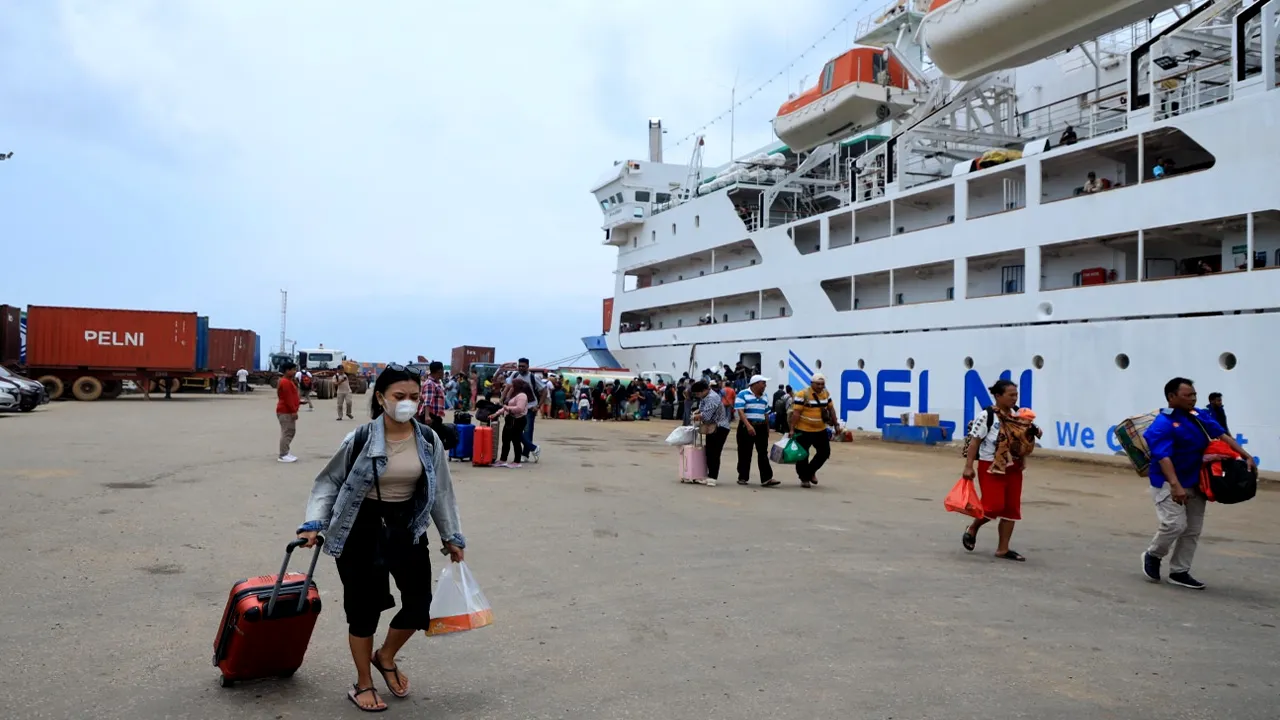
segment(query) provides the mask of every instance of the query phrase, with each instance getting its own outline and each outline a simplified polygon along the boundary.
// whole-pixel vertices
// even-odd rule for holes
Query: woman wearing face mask
[[[463,560],[465,541],[461,533],[445,448],[432,430],[414,420],[420,397],[420,375],[415,371],[392,363],[376,378],[371,409],[372,421],[348,435],[315,481],[298,535],[313,546],[324,533],[324,551],[335,557],[344,592],[343,604],[349,629],[349,644],[358,676],[347,698],[365,712],[380,712],[388,707],[374,687],[372,672],[378,671],[391,694],[400,699],[409,694],[410,680],[396,666],[396,654],[416,631],[428,628],[432,572],[426,529],[433,521],[444,543],[443,550],[455,563]],[[393,577],[400,592],[400,609],[391,620],[384,643],[375,652],[373,641],[381,613],[395,606],[388,580]]]
[[[512,467],[519,467],[521,458],[524,453],[523,436],[528,412],[536,412],[535,396],[529,384],[517,376],[511,384],[505,404],[492,416],[496,418],[506,414],[508,418],[502,429],[502,447],[499,462],[506,465],[509,451],[514,445],[516,462]]]

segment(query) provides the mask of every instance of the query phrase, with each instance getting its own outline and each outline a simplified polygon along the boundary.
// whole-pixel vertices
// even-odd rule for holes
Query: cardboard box
[[[900,421],[902,425],[910,427],[938,427],[940,424],[940,418],[938,413],[913,413],[909,412],[900,414]]]

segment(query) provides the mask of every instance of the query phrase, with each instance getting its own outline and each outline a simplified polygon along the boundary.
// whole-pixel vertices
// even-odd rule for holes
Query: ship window
[[[831,90],[833,82],[835,61],[833,60],[828,62],[823,71],[821,82],[820,94],[825,94]]]
[[[677,233],[677,225],[674,223],[672,223],[671,228],[671,234],[674,235]]]
[[[638,202],[650,202],[650,191],[635,191],[635,200]]]
[[[1130,360],[1127,354],[1121,353],[1116,356],[1115,361],[1116,364],[1119,369],[1123,370],[1128,368],[1130,364]]]
[[[624,200],[621,192],[615,194],[614,198],[614,202],[619,205],[623,204]]]
[[[660,204],[669,202],[671,198],[670,194],[666,193],[656,193],[655,197],[655,201]]]
[[[654,231],[651,231],[651,240],[652,242],[656,242],[656,230],[652,230]]]
[[[695,228],[699,228],[700,226],[700,215],[695,215]]]
[[[906,361],[906,367],[909,369],[914,369],[915,365],[915,362],[913,358],[909,357]]]
[[[1221,355],[1219,359],[1220,365],[1224,370],[1231,370],[1235,368],[1237,364],[1237,358],[1233,353],[1227,352]]]
[[[1025,267],[1022,265],[1002,266],[1002,290],[1004,294],[1015,294],[1023,292],[1023,284]]]
[[[779,308],[779,317],[785,317],[787,313],[787,308],[784,306]]]
[[[1082,272],[1075,272],[1072,277],[1072,287],[1078,287],[1082,286]]]
[[[954,287],[948,287],[946,291],[946,300],[954,300]]]
[[[972,357],[967,356],[964,360],[964,365],[966,369],[973,369],[974,365],[974,361]]]
[[[1035,369],[1043,369],[1044,365],[1044,361],[1043,357],[1039,355],[1034,355],[1032,361],[1032,363]]]

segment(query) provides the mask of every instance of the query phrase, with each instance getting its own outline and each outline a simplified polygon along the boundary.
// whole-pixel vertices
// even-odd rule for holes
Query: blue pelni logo
[[[794,351],[789,351],[789,367],[788,384],[795,390],[806,388],[810,385],[814,373]]]

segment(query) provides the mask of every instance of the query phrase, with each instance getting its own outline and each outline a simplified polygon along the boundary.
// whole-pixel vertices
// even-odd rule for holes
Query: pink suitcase
[[[705,449],[702,442],[702,435],[698,434],[694,445],[688,445],[680,446],[680,482],[685,483],[702,483],[713,484],[708,481]]]

